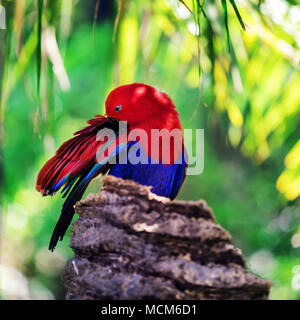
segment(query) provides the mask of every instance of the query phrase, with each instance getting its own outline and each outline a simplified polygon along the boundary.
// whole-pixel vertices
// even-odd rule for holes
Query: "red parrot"
[[[151,86],[140,83],[135,83],[118,87],[110,92],[105,103],[106,116],[97,115],[87,122],[88,126],[76,132],[74,137],[63,143],[52,158],[48,160],[38,174],[36,188],[44,196],[53,195],[63,186],[63,197],[67,197],[62,209],[61,214],[52,235],[48,249],[53,251],[59,239],[62,240],[75,212],[73,206],[83,195],[90,181],[98,175],[107,173],[125,179],[131,179],[143,185],[153,186],[151,191],[156,194],[174,199],[179,191],[186,175],[187,161],[182,135],[182,130],[179,115],[173,102],[167,95]],[[107,135],[104,139],[99,133],[109,131],[115,134],[115,139],[111,140]],[[120,121],[126,121],[127,127],[125,131],[120,129]],[[163,135],[159,136],[160,131],[171,141],[169,145],[165,143]],[[125,156],[126,161],[122,163],[121,158]],[[159,138],[154,141],[154,136]]]

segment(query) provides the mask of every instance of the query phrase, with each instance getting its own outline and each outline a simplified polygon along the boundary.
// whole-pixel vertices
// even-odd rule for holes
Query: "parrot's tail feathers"
[[[82,173],[70,179],[68,174],[58,181],[50,190],[51,192],[55,192],[65,184],[65,185],[62,191],[63,197],[67,196],[66,200],[63,205],[62,211],[59,219],[56,225],[51,238],[49,246],[49,250],[53,251],[57,244],[58,240],[62,240],[67,229],[71,222],[75,212],[74,207],[75,203],[81,199],[90,181],[99,174],[107,171],[109,167],[109,160],[123,152],[127,151],[128,145],[127,143],[121,143],[103,160],[87,167]],[[129,144],[135,143],[134,141]]]
[[[70,207],[69,206],[68,210],[63,210],[61,215],[58,221],[52,234],[52,236],[49,245],[49,250],[54,251],[55,248],[57,244],[58,240],[63,240],[64,235],[68,227],[72,220],[74,213],[75,213],[74,208]]]
[[[49,246],[49,250],[53,251],[57,244],[58,240],[63,240],[64,235],[67,229],[71,222],[75,212],[74,207],[75,203],[81,199],[90,181],[98,172],[97,171],[102,167],[98,164],[96,164],[92,169],[85,172],[85,174],[82,174],[72,189],[71,188],[76,179],[76,177],[71,185],[70,184],[65,192],[64,196],[69,195],[63,205],[62,211],[59,219],[52,234]]]

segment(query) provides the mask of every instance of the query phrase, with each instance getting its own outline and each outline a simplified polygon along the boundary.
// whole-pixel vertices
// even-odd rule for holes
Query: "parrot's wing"
[[[63,143],[56,153],[43,167],[39,172],[36,185],[36,189],[44,195],[52,195],[59,190],[62,185],[67,184],[71,184],[77,176],[93,165],[96,161],[96,154],[98,149],[103,145],[104,141],[100,141],[97,138],[97,133],[102,129],[108,128],[113,130],[117,136],[118,132],[118,126],[116,122],[108,121],[106,117],[100,116],[95,116],[95,118],[88,121],[89,126],[75,133],[74,137]]]
[[[56,225],[51,238],[49,246],[49,249],[53,251],[59,239],[62,240],[65,233],[72,219],[75,212],[74,207],[75,203],[80,200],[88,185],[90,181],[100,173],[103,173],[107,171],[109,159],[113,157],[117,156],[122,152],[127,150],[129,144],[124,143],[120,143],[108,156],[98,163],[96,163],[90,168],[83,171],[74,178],[67,184],[63,190],[67,189],[63,197],[68,195],[65,202],[64,202],[60,217]],[[76,184],[73,186],[74,182]]]
[[[97,162],[98,153],[107,141],[102,139],[97,139],[97,135],[101,129],[112,129],[117,138],[119,134],[118,129],[118,123],[101,116],[97,116],[88,122],[89,126],[75,133],[75,137],[67,141],[59,148],[54,157],[49,160],[40,171],[37,180],[36,189],[44,195],[52,195],[64,185],[65,185],[62,191],[67,198],[63,206],[61,214],[53,232],[51,240],[48,248],[53,251],[59,239],[62,240],[65,233],[74,215],[74,205],[82,196],[91,180],[99,174],[107,171],[109,167],[109,160],[127,149],[127,143],[122,143],[118,142],[114,148],[105,156],[102,155],[108,150],[103,147],[101,161]]]

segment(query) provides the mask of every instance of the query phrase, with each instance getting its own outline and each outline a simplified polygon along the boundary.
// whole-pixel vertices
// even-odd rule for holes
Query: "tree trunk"
[[[75,207],[80,218],[73,223],[70,247],[74,250],[75,256],[69,263],[62,278],[67,290],[67,299],[267,299],[271,283],[258,277],[247,270],[240,250],[231,245],[231,235],[215,222],[212,212],[202,200],[197,202],[185,201],[174,201],[152,194],[148,188],[131,181],[127,181],[106,175],[103,179],[103,187],[101,192],[95,195],[90,194],[86,199],[77,203]]]

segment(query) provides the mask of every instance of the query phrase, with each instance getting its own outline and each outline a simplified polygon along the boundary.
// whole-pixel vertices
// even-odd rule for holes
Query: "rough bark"
[[[197,202],[185,201],[172,201],[152,194],[148,188],[131,181],[105,176],[103,180],[103,187],[101,192],[95,195],[90,194],[86,199],[77,203],[75,207],[80,218],[73,223],[72,229],[71,246],[75,254],[63,274],[63,281],[67,289],[67,299],[267,299],[271,282],[261,279],[247,270],[240,250],[232,246],[230,234],[216,223],[212,212],[202,200]]]

